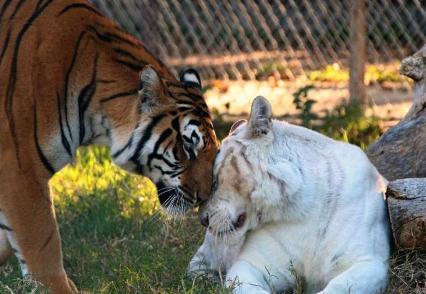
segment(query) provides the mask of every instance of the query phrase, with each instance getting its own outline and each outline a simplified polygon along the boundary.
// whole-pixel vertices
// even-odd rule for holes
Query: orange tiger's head
[[[108,103],[108,108],[111,126],[111,151],[114,162],[129,171],[147,176],[156,184],[160,202],[170,214],[179,214],[209,197],[212,180],[212,167],[218,146],[209,111],[202,96],[200,79],[198,73],[192,69],[186,71],[181,74],[180,81],[172,80],[163,80],[154,68],[150,66],[146,66],[139,75],[139,88],[137,92],[137,103],[128,106],[131,110],[120,107],[114,108],[113,103]]]

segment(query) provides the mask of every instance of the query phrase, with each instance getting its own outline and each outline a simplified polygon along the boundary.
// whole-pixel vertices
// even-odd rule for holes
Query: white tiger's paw
[[[252,287],[248,288],[242,287],[244,288],[236,288],[232,290],[232,294],[271,294],[271,292],[266,290],[259,287]]]
[[[200,256],[196,255],[191,261],[188,267],[187,274],[190,278],[205,278],[211,281],[215,282],[219,282],[220,280],[220,275],[218,271],[210,268],[209,265],[204,258],[200,258]]]
[[[205,270],[192,271],[188,271],[187,275],[191,278],[194,279],[204,278],[212,282],[219,283],[221,282],[221,277],[218,271],[212,270],[205,269]]]
[[[321,291],[316,293],[317,294],[338,294],[342,293],[343,294],[348,293],[352,293],[347,289],[343,289],[340,291],[336,291],[328,289],[325,289]]]

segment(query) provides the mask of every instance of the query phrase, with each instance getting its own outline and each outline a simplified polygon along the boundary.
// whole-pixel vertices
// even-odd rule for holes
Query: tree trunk
[[[366,0],[351,0],[351,4],[350,13],[351,17],[350,24],[350,52],[349,65],[350,69],[349,88],[350,98],[351,102],[359,103],[364,105],[366,102],[366,92],[364,80],[366,56],[367,54],[367,16],[368,6]]]
[[[419,248],[426,248],[426,178],[408,178],[391,182],[388,187],[387,194],[388,208],[392,231],[395,242],[398,248],[410,249]]]
[[[406,116],[397,125],[390,129],[376,142],[368,148],[367,153],[370,159],[384,177],[389,180],[393,180],[403,178],[422,177],[426,177],[426,84],[426,44],[423,48],[412,56],[405,58],[402,62],[400,72],[405,75],[415,80],[413,104]]]
[[[426,45],[412,56],[405,58],[402,62],[400,72],[415,81],[413,103],[405,118],[395,126],[387,131],[380,139],[368,148],[367,153],[370,159],[384,177],[391,181],[388,187],[387,198],[389,215],[394,239],[398,248],[410,249],[417,248],[426,248]]]

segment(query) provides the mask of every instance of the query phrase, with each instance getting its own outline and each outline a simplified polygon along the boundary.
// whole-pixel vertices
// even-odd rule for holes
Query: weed
[[[257,71],[256,75],[256,79],[259,80],[264,80],[270,77],[274,77],[278,79],[280,78],[284,78],[288,77],[288,73],[286,71],[286,67],[282,64],[275,61],[271,61],[271,62],[266,63]]]
[[[366,116],[363,106],[358,103],[354,103],[344,102],[339,105],[330,111],[326,112],[325,115],[321,116],[312,111],[312,107],[316,102],[314,99],[310,98],[309,93],[314,88],[311,84],[301,88],[293,94],[293,103],[298,111],[296,116],[300,121],[303,126],[316,130],[330,137],[357,145],[364,149],[373,142],[378,139],[383,132],[379,123],[379,119],[374,116]]]
[[[309,91],[315,87],[312,85],[308,85],[301,88],[296,91],[293,95],[293,103],[298,111],[299,111],[297,116],[301,121],[302,125],[308,128],[312,128],[313,124],[312,125],[313,120],[318,119],[318,115],[312,111],[312,107],[317,102],[313,99],[310,99],[308,96]]]
[[[383,132],[380,126],[378,118],[374,116],[366,116],[363,107],[357,103],[353,103],[343,102],[335,108],[327,113],[323,118],[322,123],[318,128],[319,131],[330,137],[357,145],[364,149],[370,144],[377,140]]]
[[[219,139],[220,140],[227,136],[231,126],[233,122],[226,118],[224,114],[218,111],[219,110],[215,108],[210,112],[212,113],[213,123],[216,134]],[[225,109],[229,111],[229,103],[228,103],[226,104],[225,105]]]

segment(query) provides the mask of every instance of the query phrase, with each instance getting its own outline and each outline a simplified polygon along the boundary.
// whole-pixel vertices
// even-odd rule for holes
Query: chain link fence
[[[106,14],[115,19],[128,31],[141,39],[147,47],[169,65],[176,69],[189,66],[197,68],[205,79],[262,79],[271,75],[279,79],[294,79],[299,76],[331,64],[337,64],[343,67],[347,66],[349,51],[350,0],[335,1],[331,0],[239,0],[222,1],[202,0],[92,0],[96,6]],[[422,0],[369,0],[367,13],[368,31],[368,63],[385,63],[400,59],[418,50],[426,41],[426,2]]]

